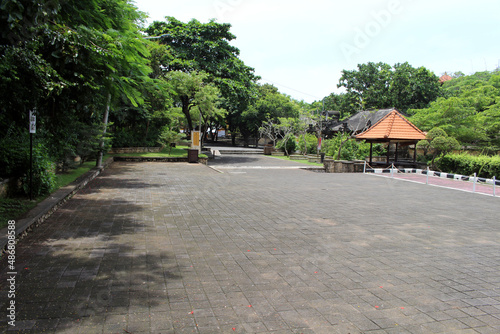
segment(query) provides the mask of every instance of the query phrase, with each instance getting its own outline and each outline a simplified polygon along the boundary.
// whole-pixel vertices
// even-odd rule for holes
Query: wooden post
[[[398,150],[399,142],[396,142],[395,153],[395,160],[393,161],[397,162],[398,160]]]
[[[387,161],[386,159],[387,164],[389,164],[390,158],[390,141],[388,142],[387,153]]]
[[[373,148],[373,142],[370,142],[370,151],[369,162],[371,166],[372,164]]]

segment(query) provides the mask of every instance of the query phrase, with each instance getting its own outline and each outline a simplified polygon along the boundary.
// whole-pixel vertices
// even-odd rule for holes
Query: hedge
[[[440,170],[451,173],[470,176],[477,172],[477,177],[492,178],[494,175],[496,178],[500,177],[500,156],[486,156],[484,155],[474,156],[464,153],[460,154],[447,154],[437,161],[437,166]]]

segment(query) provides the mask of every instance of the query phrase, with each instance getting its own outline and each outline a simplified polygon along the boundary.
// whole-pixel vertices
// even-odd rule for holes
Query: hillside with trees
[[[485,152],[492,151],[498,151],[500,147],[500,72],[479,72],[468,76],[460,74],[455,78],[443,84],[441,95],[426,108],[409,110],[412,122],[424,131],[429,131],[436,127],[444,130],[447,134],[455,139],[464,146],[475,147]]]

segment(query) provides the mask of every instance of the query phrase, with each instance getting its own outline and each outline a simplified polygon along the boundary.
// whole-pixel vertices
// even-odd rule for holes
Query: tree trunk
[[[346,138],[346,139],[342,141],[339,147],[339,149],[337,155],[337,160],[340,160],[341,152],[342,149],[344,144],[351,138],[349,137]]]
[[[102,167],[104,144],[107,128],[109,114],[111,99],[111,95],[109,92],[107,98],[107,103],[104,116],[103,123],[103,131],[102,138],[100,144],[100,148],[98,156],[96,163],[96,167]]]
[[[190,113],[189,103],[189,99],[187,96],[183,96],[181,97],[182,107],[182,111],[184,114],[186,118],[188,125],[188,134],[190,135],[193,129],[193,125]]]

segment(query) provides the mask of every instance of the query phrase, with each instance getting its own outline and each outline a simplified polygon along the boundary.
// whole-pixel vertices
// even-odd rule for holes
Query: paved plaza
[[[1,313],[0,332],[39,333],[326,333],[500,333],[500,199],[492,197],[361,174],[324,174],[289,167],[296,164],[264,156],[220,158],[211,163],[215,169],[199,164],[175,163],[114,163],[19,243],[16,249],[16,327],[7,326],[8,271],[5,256],[0,263]]]

